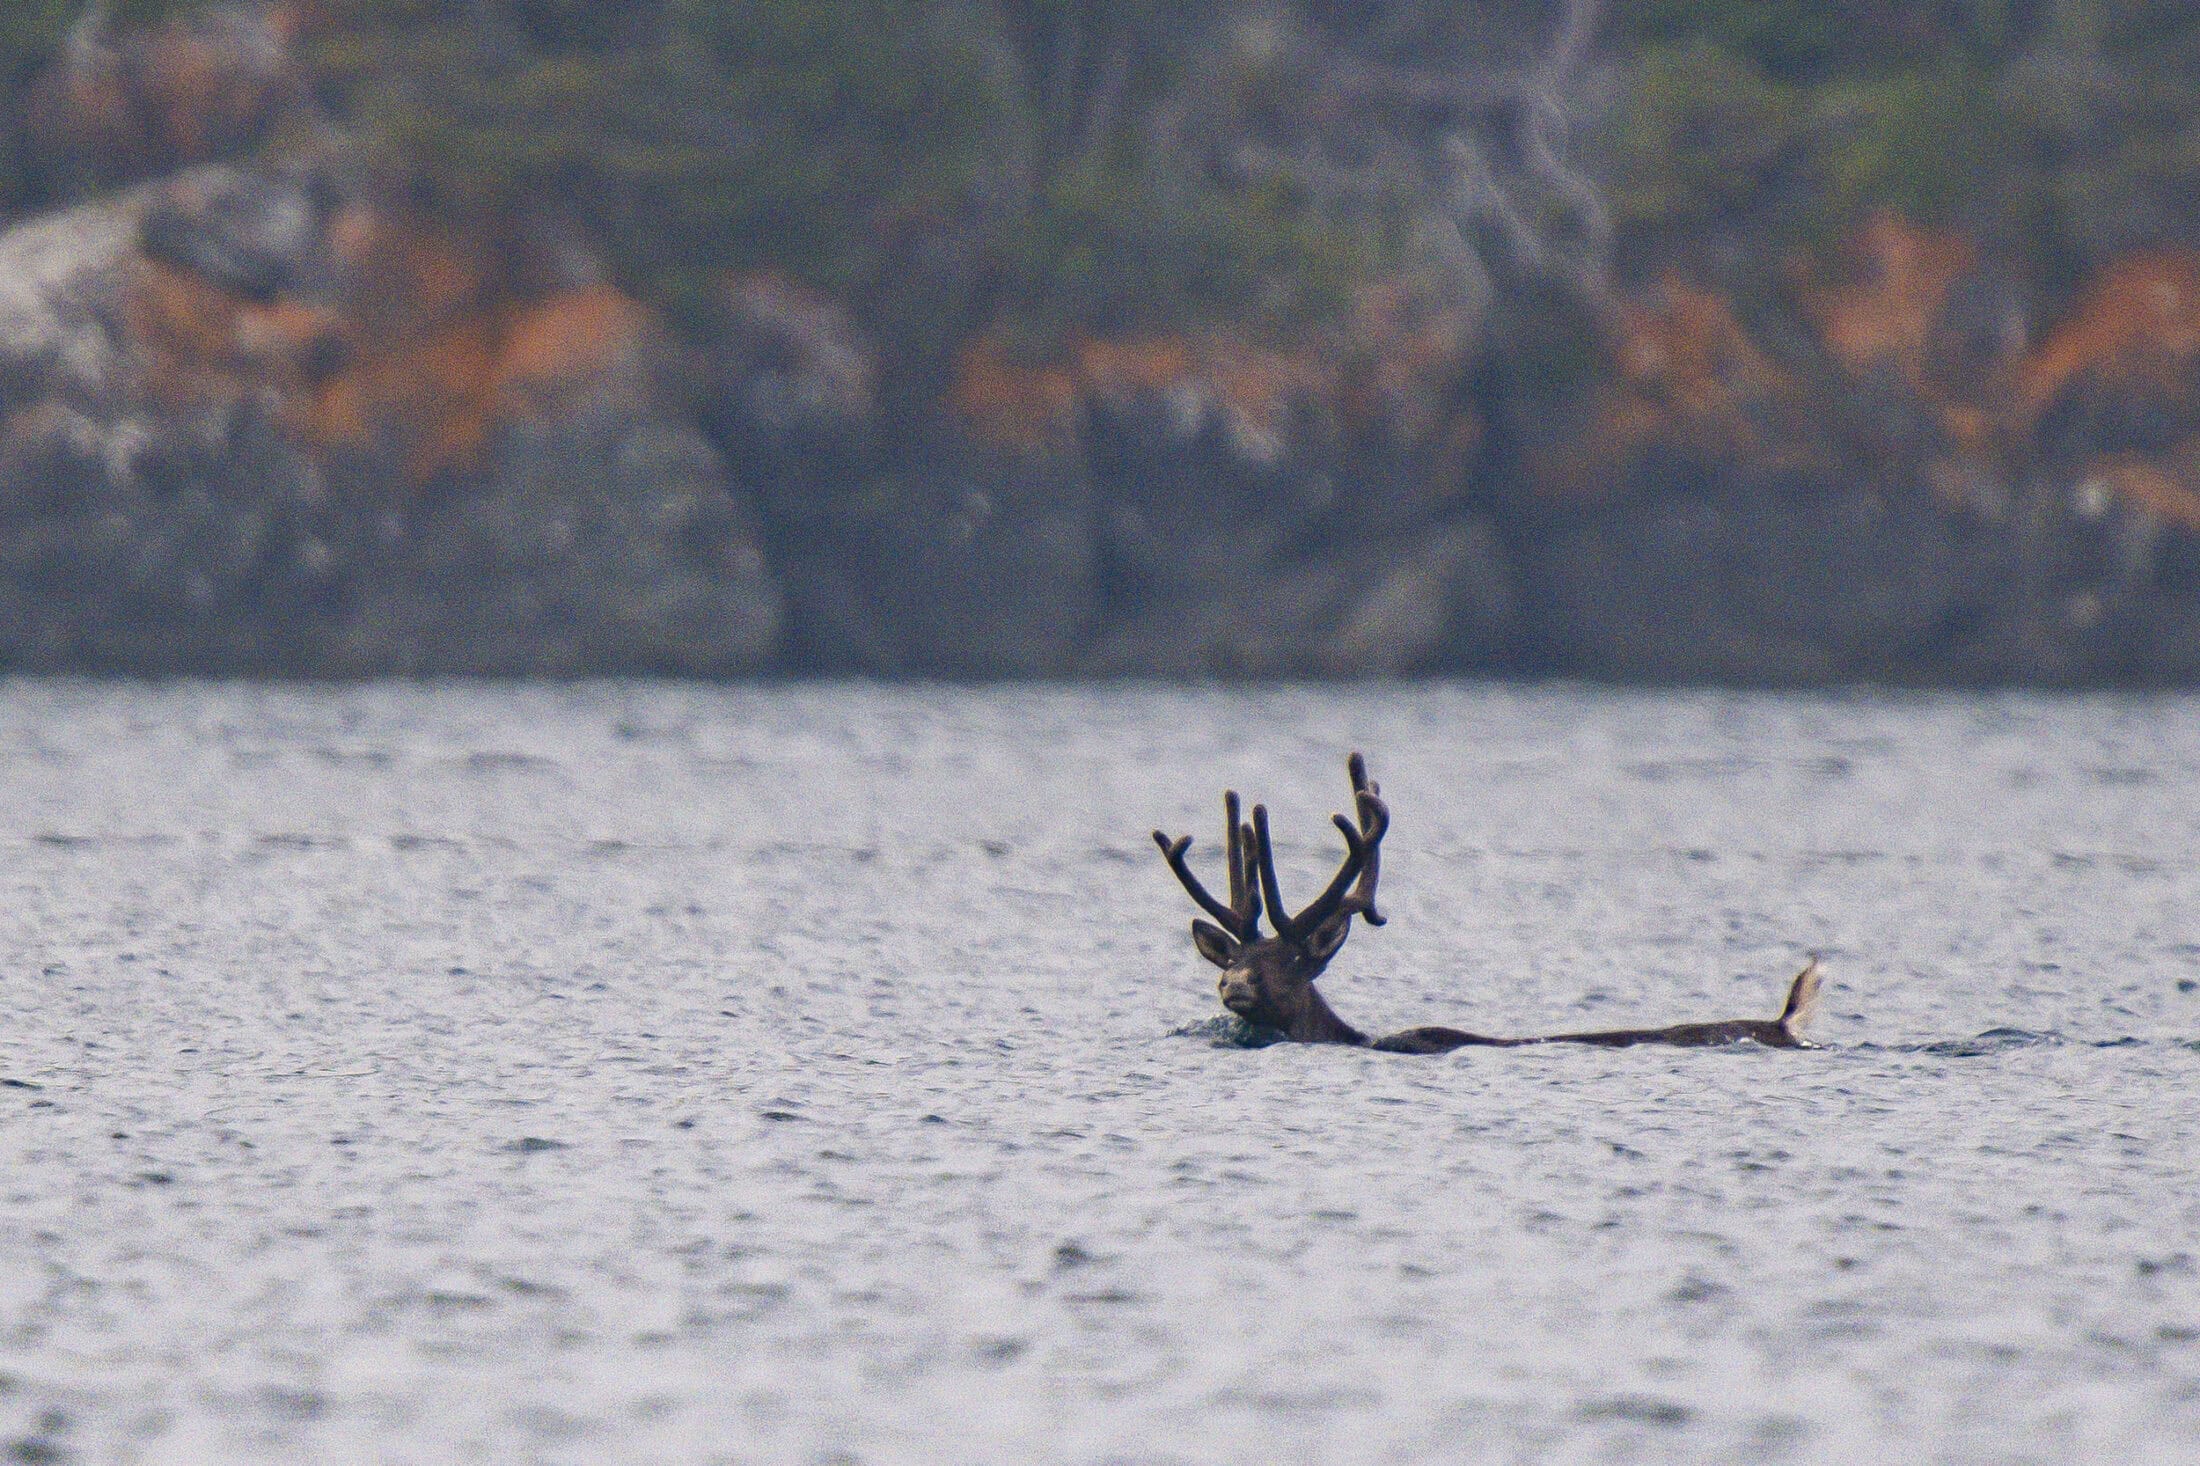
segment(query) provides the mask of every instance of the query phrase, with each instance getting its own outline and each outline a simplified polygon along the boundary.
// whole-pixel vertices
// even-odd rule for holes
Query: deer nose
[[[1235,1012],[1241,1012],[1256,1005],[1255,994],[1251,983],[1243,978],[1226,973],[1218,983],[1221,1000],[1224,1006]]]

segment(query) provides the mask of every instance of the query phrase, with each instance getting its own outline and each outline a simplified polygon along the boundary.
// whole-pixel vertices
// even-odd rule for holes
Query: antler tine
[[[1295,915],[1286,915],[1275,871],[1272,840],[1269,834],[1265,807],[1256,805],[1254,812],[1256,844],[1262,893],[1272,922],[1279,935],[1300,942],[1342,906],[1346,890],[1364,865],[1366,848],[1357,828],[1341,814],[1334,819],[1349,845],[1346,861],[1325,891],[1313,903]]]
[[[1173,872],[1198,905],[1239,941],[1251,940],[1251,927],[1240,912],[1222,904],[1209,894],[1190,868],[1186,856],[1192,842],[1191,836],[1179,837],[1172,842],[1163,831],[1155,830],[1152,835]]]
[[[1232,930],[1243,940],[1249,940],[1257,928],[1261,908],[1247,851],[1252,832],[1241,822],[1239,796],[1235,790],[1226,790],[1225,795],[1226,831],[1226,856],[1229,868],[1230,909],[1244,929],[1242,933]]]
[[[1388,922],[1375,906],[1375,895],[1380,873],[1380,843],[1388,829],[1390,816],[1386,804],[1380,799],[1380,786],[1370,779],[1364,756],[1356,750],[1348,758],[1348,771],[1354,791],[1356,811],[1367,854],[1357,883],[1347,900],[1367,924],[1380,927]]]
[[[1262,898],[1259,886],[1257,852],[1259,847],[1257,834],[1250,822],[1239,825],[1242,858],[1248,905],[1253,920],[1256,924],[1262,911]]]
[[[1333,816],[1333,822],[1348,844],[1348,854],[1343,864],[1321,895],[1291,918],[1294,933],[1304,937],[1346,907],[1346,892],[1364,868],[1369,853],[1366,843],[1352,820],[1342,814]]]
[[[1253,852],[1256,858],[1261,893],[1272,923],[1280,936],[1295,938],[1298,934],[1283,903],[1276,874],[1265,806],[1257,803],[1253,811]]]

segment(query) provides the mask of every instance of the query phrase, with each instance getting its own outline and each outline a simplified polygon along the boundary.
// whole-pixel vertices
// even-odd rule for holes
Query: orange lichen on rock
[[[1285,354],[1218,333],[1197,337],[1147,335],[1127,338],[1090,338],[1076,343],[1069,368],[1076,398],[1121,403],[1144,397],[1165,402],[1187,432],[1214,418],[1228,432],[1237,451],[1255,459],[1272,459],[1282,453],[1294,407],[1333,402],[1337,385],[1336,371],[1309,353]]]
[[[233,402],[258,392],[288,405],[307,392],[341,345],[345,322],[329,307],[288,299],[261,302],[246,298],[189,271],[155,261],[140,261],[123,302],[126,327],[144,351],[148,390],[169,407],[203,407]]]
[[[1141,409],[1170,432],[1186,437],[1213,430],[1236,456],[1256,462],[1275,462],[1295,450],[1294,438],[1310,430],[1435,455],[1424,463],[1430,473],[1462,478],[1482,431],[1461,384],[1473,342],[1472,313],[1419,299],[1404,283],[1363,288],[1345,317],[1282,347],[1227,328],[1105,336],[1077,334],[1036,347],[1022,344],[1008,327],[981,334],[959,351],[945,406],[982,441],[1030,450],[1067,444],[1084,428],[1086,408]]]
[[[2111,264],[2081,296],[2069,314],[2013,372],[2012,411],[2015,427],[2030,427],[2049,406],[2080,380],[2123,389],[2170,390],[2183,397],[2194,392],[2193,368],[2200,355],[2200,251],[2160,250],[2136,254]]]
[[[1914,388],[1927,389],[1933,333],[1954,286],[1977,265],[1977,249],[1960,236],[1919,228],[1892,214],[1881,213],[1868,222],[1844,249],[1844,279],[1826,284],[1806,276],[1799,282],[1801,300],[1829,353],[1851,374],[1860,377],[1877,368],[1890,367]]]
[[[312,390],[301,417],[305,436],[316,448],[394,451],[407,478],[416,484],[476,464],[501,422],[550,415],[631,362],[647,331],[647,312],[611,287],[595,286],[528,300],[490,297],[405,333],[379,335],[380,323],[362,317],[353,323],[354,361]]]
[[[1669,276],[1644,296],[1620,302],[1609,315],[1605,337],[1612,376],[1595,394],[1585,429],[1564,434],[1531,451],[1531,475],[1543,494],[1585,500],[1608,493],[1626,465],[1661,446],[1703,463],[1748,460],[1771,466],[1789,466],[1807,453],[1797,383],[1754,343],[1725,297]]]
[[[1943,402],[1936,405],[1939,422],[1956,450],[1970,458],[1986,458],[2000,450],[2000,426],[1988,409],[1966,402]]]
[[[139,260],[125,300],[125,320],[143,355],[149,394],[170,408],[214,407],[248,400],[270,409],[311,452],[385,455],[413,485],[477,463],[500,421],[556,411],[580,390],[628,364],[648,328],[644,309],[614,289],[601,285],[525,299],[501,287],[466,242],[401,217],[356,207],[339,216],[325,241],[344,280],[332,303],[282,296],[256,301],[183,267],[150,259]]]
[[[124,321],[131,336],[146,350],[152,388],[163,401],[177,405],[211,401],[229,394],[236,323],[244,298],[194,273],[149,260],[138,267],[124,300]]]
[[[40,147],[57,149],[100,175],[117,178],[237,153],[262,136],[282,105],[300,91],[292,54],[293,18],[285,8],[224,7],[114,37],[94,30],[64,51],[62,60],[38,85],[33,101]]]
[[[1615,314],[1614,360],[1623,381],[1645,400],[1663,405],[1678,421],[1746,427],[1745,404],[1793,395],[1794,384],[1753,341],[1725,297],[1669,276],[1645,298],[1622,302]]]
[[[1402,442],[1473,442],[1478,431],[1449,432],[1453,393],[1468,334],[1459,320],[1412,314],[1397,300],[1375,296],[1339,330],[1294,350],[1276,350],[1227,332],[1074,338],[1043,354],[1020,354],[999,331],[979,337],[962,349],[947,399],[949,408],[982,439],[1029,448],[1063,440],[1075,431],[1083,404],[1159,403],[1187,433],[1213,421],[1244,456],[1265,460],[1285,452],[1295,413],[1305,409],[1361,431],[1380,425]]]
[[[1022,362],[997,336],[982,336],[966,344],[956,355],[954,376],[947,395],[948,406],[977,436],[1001,446],[1035,450],[1065,441],[1074,430],[1080,385],[1074,370],[1054,362]]]
[[[327,226],[327,250],[339,269],[343,299],[350,314],[375,321],[380,329],[401,334],[432,329],[443,321],[488,309],[501,289],[484,245],[414,214],[355,203],[339,211]]]
[[[230,88],[222,54],[210,43],[187,33],[174,36],[155,53],[146,88],[164,127],[167,145],[183,157],[206,156],[210,142],[236,133],[239,93]]]
[[[1404,284],[1388,282],[1360,290],[1347,325],[1338,403],[1348,425],[1356,431],[1384,431],[1405,443],[1439,439],[1456,447],[1463,427],[1469,440],[1480,437],[1479,421],[1462,415],[1456,400],[1458,383],[1474,341],[1474,315],[1454,305],[1432,306]]]
[[[609,286],[599,285],[572,290],[514,307],[505,323],[487,384],[500,415],[547,414],[566,404],[577,389],[602,379],[631,361],[647,330],[647,314],[636,302]]]
[[[1142,395],[1168,392],[1194,377],[1200,371],[1199,354],[1190,342],[1181,338],[1145,336],[1126,339],[1090,339],[1079,342],[1074,353],[1074,374],[1081,390],[1110,400],[1127,401]]]
[[[1299,404],[1322,404],[1334,399],[1335,370],[1306,355],[1288,355],[1249,347],[1226,339],[1210,341],[1199,375],[1210,386],[1213,400],[1239,454],[1267,462],[1283,455],[1292,411]]]
[[[308,403],[305,421],[308,441],[321,449],[380,450],[394,455],[408,481],[421,484],[443,471],[471,466],[487,441],[493,418],[491,379],[497,352],[497,319],[488,313],[446,321],[440,328],[360,351],[352,365],[320,386]]]
[[[2200,441],[2189,442],[2162,461],[2126,455],[2103,458],[2092,465],[2088,478],[2126,502],[2142,507],[2160,519],[2192,533],[2200,534]]]

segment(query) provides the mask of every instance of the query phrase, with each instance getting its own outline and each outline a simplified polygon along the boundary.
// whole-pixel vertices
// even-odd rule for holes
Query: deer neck
[[[1293,1041],[1305,1043],[1331,1043],[1365,1047],[1370,1041],[1367,1036],[1338,1017],[1317,990],[1309,988],[1307,1005],[1288,1031],[1288,1037]]]

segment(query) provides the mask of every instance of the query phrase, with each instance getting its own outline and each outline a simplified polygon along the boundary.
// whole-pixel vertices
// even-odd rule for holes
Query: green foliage
[[[1844,37],[1856,28],[1845,7],[1806,0],[1637,0],[1623,11],[1619,24],[1652,47],[1720,55],[1728,66],[1750,73],[1793,78],[1823,69],[1839,54]]]
[[[1756,237],[1765,258],[1789,244],[1823,245],[1875,209],[1962,227],[2047,280],[2069,279],[2120,248],[2200,234],[2200,140],[2189,120],[2200,113],[2200,8],[2180,0],[2061,0],[2052,6],[2009,0],[1870,0],[1859,6],[1826,6],[1799,0],[1634,0],[1615,16],[1619,39],[1643,43],[1610,147],[1619,216],[1631,229],[1663,232],[1675,249],[1707,225]]]
[[[30,79],[50,58],[80,10],[74,0],[14,0],[0,8],[0,85],[14,91]]]
[[[85,0],[7,0],[0,4],[0,87],[12,94],[47,64],[59,49],[72,27],[87,13]],[[120,0],[109,7],[109,22],[119,29],[149,25],[201,8],[206,0]]]
[[[1060,178],[1010,241],[1019,315],[1037,328],[1074,326],[1110,330],[1149,329],[1190,318],[1253,318],[1279,322],[1321,317],[1341,307],[1369,252],[1363,243],[1299,210],[1285,192],[1274,188],[1179,188],[1125,166],[1102,165]]]
[[[1992,65],[2011,56],[2046,32],[2051,7],[2028,0],[1853,0],[1837,5],[1818,0],[1632,0],[1618,8],[1614,27],[1623,38],[1649,46],[1703,44],[1717,47],[1774,78],[1806,83],[1885,72],[1942,71],[1953,65]]]
[[[1904,71],[1866,82],[1828,84],[1815,95],[1812,118],[1821,149],[1820,192],[1815,201],[1817,218],[1829,224],[1852,219],[1872,209],[1891,208],[1918,221],[1941,222],[1968,211],[1982,185],[2000,173],[2001,150],[2009,140],[2009,122],[1988,79],[1973,71],[1953,69],[1944,72]]]
[[[1807,123],[1805,100],[1796,87],[1772,79],[1740,57],[1704,40],[1652,51],[1641,62],[1614,143],[1618,175],[1615,203],[1623,221],[1639,225],[1670,225],[1745,206],[1765,187],[1767,171],[1797,143]]]
[[[677,0],[617,10],[616,26],[579,0],[498,0],[461,19],[427,0],[351,0],[317,58],[332,87],[432,201],[458,214],[517,212],[548,200],[583,224],[632,287],[681,311],[726,270],[776,269],[891,314],[919,299],[934,332],[952,324],[937,312],[1002,306],[1058,326],[1149,322],[1166,314],[1319,311],[1342,297],[1350,250],[1276,191],[1238,185],[1148,139],[1143,123],[1160,99],[1194,78],[1200,38],[1214,32],[1233,6],[1164,4],[1159,0],[768,0]]]
[[[549,198],[578,214],[634,277],[656,285],[715,269],[776,265],[820,283],[845,288],[876,268],[883,236],[897,215],[950,209],[983,173],[986,137],[997,108],[981,59],[954,48],[927,7],[873,0],[728,4],[675,0],[655,26],[592,28],[587,5],[535,3],[506,7],[554,45],[498,46],[475,25],[410,19],[408,0],[372,0],[372,26],[336,36],[322,53],[325,67],[348,85],[355,107],[436,199],[458,211],[504,210]]]
[[[1827,7],[1726,7],[1685,0],[1662,0],[1648,9],[1668,25],[1692,14],[1702,20],[1701,32],[1682,44],[1653,47],[1639,61],[1614,147],[1620,217],[1637,226],[1670,228],[1741,218],[1779,242],[1820,242],[1871,211],[1890,208],[1920,221],[1977,221],[1981,202],[1999,202],[2011,126],[1992,69],[1973,63],[1965,47],[1974,32],[1952,24],[1940,37],[1946,43],[1901,66],[1888,64],[1883,39],[1848,41],[1848,21],[1836,28],[1820,23]]]
[[[725,271],[776,269],[855,301],[870,319],[945,337],[990,312],[1039,332],[1146,327],[1189,317],[1294,322],[1330,310],[1388,258],[1384,243],[1434,207],[1425,156],[1456,117],[1339,107],[1325,67],[1473,78],[1527,75],[1549,44],[1556,0],[627,0],[321,0],[312,60],[318,92],[433,204],[460,216],[554,216],[587,232],[629,287],[670,306],[706,300]],[[1713,234],[1759,259],[1829,242],[1877,208],[1956,225],[2057,279],[2139,241],[2200,238],[2200,5],[2166,0],[1611,0],[1595,45],[1624,81],[1616,107],[1569,117],[1566,148],[1594,156],[1630,261],[1685,256]],[[84,13],[84,0],[0,2],[0,84],[17,103],[0,134],[0,203],[32,194],[8,182],[28,84]],[[119,28],[193,10],[192,0],[117,0]]]

